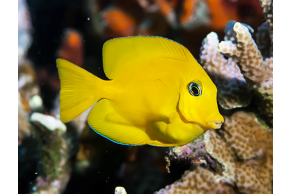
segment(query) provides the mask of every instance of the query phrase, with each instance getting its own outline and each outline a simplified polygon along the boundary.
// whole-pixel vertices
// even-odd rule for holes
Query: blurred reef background
[[[123,186],[128,194],[203,193],[225,193],[268,194],[273,192],[273,51],[273,0],[99,0],[18,0],[18,189],[19,193],[64,194],[126,193],[115,187]],[[98,135],[89,128],[86,122],[86,118],[90,110],[86,111],[71,122],[64,124],[59,119],[59,98],[60,84],[55,61],[58,57],[66,59],[106,80],[102,65],[102,46],[105,41],[112,38],[135,35],[163,36],[176,41],[187,47],[209,75],[218,88],[218,103],[225,122],[221,129],[207,132],[199,138],[182,147],[164,148],[148,146],[130,147],[116,144]]]

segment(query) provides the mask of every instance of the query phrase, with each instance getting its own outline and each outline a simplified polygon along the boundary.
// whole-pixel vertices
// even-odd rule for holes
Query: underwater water
[[[273,167],[273,0],[268,0],[136,0],[126,1],[120,0],[56,1],[18,0],[18,161],[18,193],[46,193],[81,194],[100,193],[104,194],[123,193],[133,194],[166,193],[272,193]],[[91,109],[87,110],[70,122],[64,123],[60,120],[60,94],[61,86],[56,62],[57,58],[65,59],[104,80],[109,80],[104,71],[102,53],[103,44],[109,39],[136,35],[153,36],[161,36],[175,41],[186,47],[209,76],[217,88],[217,105],[220,113],[224,118],[224,123],[220,129],[210,130],[187,144],[174,147],[160,147],[147,145],[139,146],[130,146],[117,144],[94,132],[86,122]],[[117,191],[115,187],[122,187],[127,191]],[[85,93],[79,93],[82,98]]]

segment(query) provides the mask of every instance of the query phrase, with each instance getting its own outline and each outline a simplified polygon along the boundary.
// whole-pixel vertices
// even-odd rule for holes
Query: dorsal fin
[[[103,50],[103,60],[104,70],[106,75],[109,79],[113,79],[117,74],[122,73],[122,71],[126,69],[136,65],[141,64],[144,59],[159,58],[170,58],[178,60],[182,60],[187,61],[194,60],[194,58],[187,48],[176,42],[166,38],[154,36],[134,36],[130,37],[125,37],[112,39],[104,43]]]

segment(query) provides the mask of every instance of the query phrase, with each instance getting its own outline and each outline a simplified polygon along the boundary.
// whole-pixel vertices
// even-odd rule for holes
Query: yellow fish
[[[146,144],[157,146],[180,146],[186,144],[210,129],[218,129],[225,120],[219,112],[216,98],[217,94],[217,88],[204,70],[185,47],[178,43],[165,38],[159,37],[136,36],[111,39],[103,44],[103,62],[105,74],[111,80],[103,80],[81,68],[63,59],[56,59],[61,84],[60,99],[60,120],[65,123],[70,121],[89,108],[94,105],[88,117],[88,124],[94,131],[116,143],[128,145],[142,145]]]

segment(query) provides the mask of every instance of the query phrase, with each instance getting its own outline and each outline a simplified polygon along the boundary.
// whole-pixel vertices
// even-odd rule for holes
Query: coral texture
[[[155,193],[156,194],[178,194],[189,193],[193,194],[197,193],[202,194],[235,194],[234,190],[233,189],[230,185],[222,183],[222,182],[217,179],[216,178],[211,172],[203,168],[199,167],[192,171],[186,170],[181,179],[161,190]]]
[[[219,42],[217,34],[212,32],[203,40],[203,45],[201,49],[200,62],[203,67],[210,76],[213,81],[216,85],[218,89],[218,101],[221,106],[226,109],[230,109],[238,107],[243,107],[248,106],[250,102],[252,97],[251,93],[243,76],[240,71],[239,67],[237,66],[235,61],[230,57],[227,61],[222,54],[217,51],[217,46]]]
[[[273,72],[269,68],[272,59],[267,59],[263,60],[263,58],[257,46],[252,38],[248,28],[238,22],[234,24],[233,30],[235,31],[237,40],[237,44],[235,44],[230,41],[223,41],[219,44],[217,48],[220,52],[226,56],[231,57],[237,64],[240,70],[248,84],[249,87],[256,92],[261,99],[263,111],[268,117],[272,118],[273,114]]]
[[[261,5],[263,9],[263,12],[268,23],[270,28],[270,37],[273,43],[273,0],[260,0]]]
[[[230,117],[225,117],[225,124],[223,127],[224,131],[223,136],[227,144],[233,155],[237,156],[236,163],[236,184],[241,192],[252,193],[272,193],[273,167],[273,136],[270,129],[262,127],[256,120],[255,116],[250,113],[241,112],[237,112]]]
[[[155,193],[157,194],[182,193],[201,193],[205,194],[216,193],[235,193],[240,192],[252,194],[259,193],[272,193],[273,167],[273,136],[270,129],[262,127],[257,121],[255,116],[251,113],[247,113],[242,111],[238,111],[229,117],[225,117],[225,124],[220,131],[222,135],[218,135],[215,131],[210,130],[204,135],[204,139],[206,151],[209,155],[222,165],[222,174],[214,170],[208,170],[199,166],[192,171],[186,171],[180,180]],[[195,141],[194,141],[189,144],[195,144]]]
[[[235,44],[237,43],[236,33],[233,29],[233,27],[236,22],[237,21],[232,20],[230,21],[226,24],[226,25],[224,29],[225,37],[224,35],[224,40],[226,41],[230,40],[231,41]],[[240,23],[243,25],[248,28],[248,29],[252,34],[254,33],[254,29],[250,26],[246,24]]]

